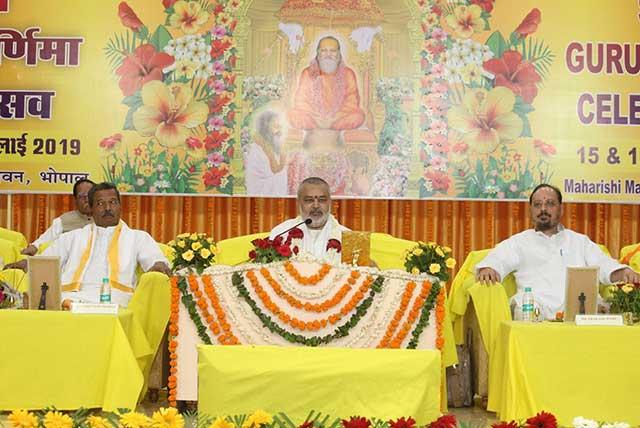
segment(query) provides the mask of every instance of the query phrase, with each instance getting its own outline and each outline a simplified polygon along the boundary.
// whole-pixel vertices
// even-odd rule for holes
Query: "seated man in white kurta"
[[[297,201],[299,209],[299,216],[293,219],[288,220],[278,225],[271,231],[270,240],[281,234],[285,241],[289,235],[288,230],[295,226],[303,232],[300,248],[301,251],[312,255],[319,260],[334,264],[340,263],[340,254],[333,251],[329,253],[330,241],[334,240],[341,243],[343,231],[348,231],[349,229],[339,224],[337,220],[331,215],[331,201],[330,188],[326,181],[318,177],[309,177],[302,181],[297,190]],[[303,223],[306,220],[310,220],[307,224]]]
[[[91,224],[62,235],[42,253],[46,256],[59,256],[61,260],[61,274],[63,307],[68,305],[70,301],[99,302],[100,289],[103,278],[108,278],[111,285],[112,294],[111,301],[126,307],[136,286],[136,268],[139,263],[145,272],[154,271],[170,274],[168,262],[157,244],[149,234],[143,231],[130,229],[120,218],[120,196],[115,186],[110,183],[99,183],[89,193],[89,202],[95,224]]]
[[[600,283],[607,284],[621,282],[640,283],[640,275],[603,253],[601,249],[585,235],[566,229],[559,223],[562,213],[562,196],[559,189],[547,184],[541,184],[535,188],[530,197],[530,212],[535,228],[524,231],[509,238],[497,245],[476,267],[476,276],[478,281],[486,283],[499,282],[510,273],[514,272],[518,292],[512,299],[512,304],[521,305],[525,287],[531,287],[536,304],[539,308],[543,317],[549,319],[555,317],[556,312],[563,310],[566,284],[566,267],[598,266],[600,270]]]

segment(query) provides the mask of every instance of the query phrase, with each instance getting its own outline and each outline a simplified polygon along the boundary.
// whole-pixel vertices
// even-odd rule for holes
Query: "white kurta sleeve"
[[[599,266],[599,279],[602,284],[611,284],[611,274],[615,271],[627,267],[626,265],[621,264],[617,261],[604,253],[600,247],[588,238],[585,235],[585,259],[587,266]]]
[[[160,249],[156,241],[146,232],[137,230],[136,233],[136,238],[135,242],[136,248],[136,260],[145,272],[149,270],[156,262],[163,262],[169,265],[169,262]]]
[[[39,237],[31,244],[38,248],[43,244],[48,242],[52,242],[56,240],[62,233],[63,229],[62,222],[59,216],[53,220],[53,221],[51,226]]]
[[[476,274],[479,268],[489,267],[497,271],[500,276],[501,282],[509,274],[517,269],[520,263],[520,257],[515,238],[511,237],[501,242],[480,262],[476,266]]]

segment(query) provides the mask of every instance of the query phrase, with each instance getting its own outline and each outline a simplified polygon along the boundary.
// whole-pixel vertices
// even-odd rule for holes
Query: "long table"
[[[412,416],[421,424],[429,423],[440,415],[440,387],[441,365],[440,351],[434,350],[364,349],[257,346],[213,346],[199,345],[199,411],[205,414],[222,416],[252,413],[259,408],[271,413],[284,412],[297,424],[302,423],[311,410],[335,417],[348,418],[354,414],[386,420]]]
[[[491,356],[489,379],[489,396],[488,409],[497,412],[501,420],[521,419],[531,416],[542,410],[554,413],[561,425],[570,426],[573,418],[579,416],[601,421],[624,421],[634,425],[640,424],[640,401],[637,396],[638,386],[640,382],[640,327],[618,326],[577,326],[573,323],[531,323],[507,321],[501,323],[494,351]]]
[[[58,311],[0,310],[0,327],[2,331],[0,345],[0,410],[27,409],[37,409],[53,406],[59,409],[96,408],[112,411],[121,408],[135,408],[144,383],[143,369],[154,353],[143,330],[132,311],[124,309],[117,315],[76,314]]]

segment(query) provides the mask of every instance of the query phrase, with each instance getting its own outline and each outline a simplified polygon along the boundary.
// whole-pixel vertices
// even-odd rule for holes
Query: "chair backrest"
[[[375,262],[380,270],[393,269],[405,269],[404,265],[405,251],[409,250],[418,244],[416,242],[397,238],[385,233],[372,233],[370,237],[371,240],[370,244],[371,248],[370,255],[371,259]]]
[[[217,247],[220,252],[216,257],[217,264],[220,264],[232,266],[247,262],[249,259],[248,254],[253,248],[251,241],[259,238],[261,239],[269,236],[269,232],[262,232],[254,234],[245,235],[218,241]]]
[[[22,233],[8,229],[0,227],[0,238],[6,240],[13,241],[20,250],[27,246],[27,241],[25,237]]]
[[[19,258],[20,254],[20,250],[14,241],[8,240],[0,237],[0,257],[2,257],[3,265],[16,262]]]
[[[623,247],[620,252],[620,262],[629,266],[636,271],[640,271],[640,243],[634,244]]]

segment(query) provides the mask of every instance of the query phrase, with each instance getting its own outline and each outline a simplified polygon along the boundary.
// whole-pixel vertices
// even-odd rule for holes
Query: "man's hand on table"
[[[150,272],[159,272],[164,274],[168,276],[172,276],[172,272],[168,265],[164,262],[158,261],[147,271]]]
[[[21,253],[23,255],[33,256],[38,252],[38,248],[35,246],[31,244],[22,250]]]
[[[619,269],[611,273],[610,279],[612,283],[627,283],[640,284],[640,274],[627,267],[625,268]]]
[[[499,273],[495,270],[489,267],[479,268],[476,275],[476,280],[481,283],[485,285],[490,285],[494,283],[498,283],[502,281],[501,280]]]

